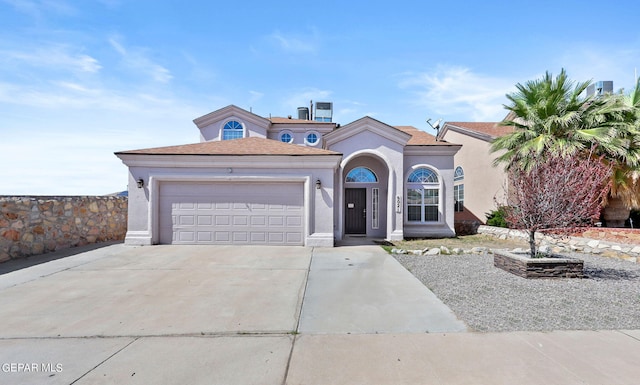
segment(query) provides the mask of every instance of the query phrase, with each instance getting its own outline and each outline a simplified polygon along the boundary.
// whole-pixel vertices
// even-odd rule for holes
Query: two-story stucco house
[[[137,245],[166,244],[239,244],[330,246],[348,236],[361,236],[398,240],[408,237],[454,237],[454,156],[462,146],[441,141],[417,128],[405,126],[394,127],[367,116],[343,126],[331,122],[285,118],[265,118],[231,105],[193,120],[200,131],[200,143],[117,152],[118,156],[129,169],[129,221],[125,243]]]

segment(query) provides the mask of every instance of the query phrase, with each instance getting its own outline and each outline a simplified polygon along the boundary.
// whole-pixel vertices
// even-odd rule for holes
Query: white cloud
[[[66,45],[58,44],[53,45],[38,47],[29,47],[23,50],[10,49],[0,50],[1,62],[11,63],[12,62],[17,63],[19,67],[25,65],[31,67],[44,68],[49,70],[53,69],[68,72],[75,74],[84,73],[97,73],[102,67],[98,60],[88,55],[82,53],[74,52],[72,48]]]
[[[399,84],[400,88],[410,90],[415,97],[408,103],[441,116],[447,120],[496,121],[502,119],[505,114],[503,105],[506,101],[505,94],[514,91],[514,80],[495,77],[475,73],[466,67],[448,67],[440,66],[431,72],[413,73],[406,73],[401,75],[402,79]]]
[[[168,83],[173,77],[170,71],[161,65],[156,63],[149,58],[145,49],[137,48],[126,48],[120,40],[120,36],[109,38],[108,41],[115,51],[120,54],[123,60],[123,64],[127,67],[141,74],[149,75],[154,81],[161,83]]]
[[[256,91],[250,90],[249,92],[250,96],[249,99],[249,103],[255,103],[262,99],[264,95],[264,93]]]
[[[305,35],[284,34],[279,31],[274,32],[268,36],[268,39],[281,48],[285,52],[297,54],[304,54],[309,53],[314,54],[318,52],[319,38],[317,31],[314,29],[311,34]]]

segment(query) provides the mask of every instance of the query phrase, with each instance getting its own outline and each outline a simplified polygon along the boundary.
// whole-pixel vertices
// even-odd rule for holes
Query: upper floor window
[[[235,120],[231,120],[224,125],[223,130],[223,135],[222,139],[225,140],[243,138],[244,134],[244,129],[241,123]]]
[[[358,167],[351,170],[348,174],[345,181],[347,182],[366,183],[374,183],[378,181],[377,176],[370,169],[363,167]]]
[[[457,166],[454,173],[454,181],[462,181],[464,178],[464,172],[462,168],[463,167]]]
[[[459,166],[455,168],[454,177],[454,205],[455,203],[454,210],[456,212],[464,212],[464,173],[463,168]]]
[[[280,141],[286,143],[292,143],[293,141],[293,136],[290,132],[286,131],[284,131],[280,133]]]
[[[319,143],[319,136],[318,134],[314,132],[309,132],[305,137],[305,142],[307,145],[311,145],[313,146]]]
[[[418,168],[411,173],[407,180],[407,194],[406,198],[407,208],[407,220],[410,222],[435,222],[439,221],[440,191],[440,187],[437,174],[433,171],[427,168]]]

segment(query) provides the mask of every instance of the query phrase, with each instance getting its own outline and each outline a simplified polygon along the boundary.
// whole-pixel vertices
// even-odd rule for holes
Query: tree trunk
[[[535,258],[536,256],[535,234],[535,230],[530,230],[529,233],[529,244],[530,248],[531,258]]]
[[[629,217],[630,213],[630,209],[626,207],[623,201],[619,198],[609,197],[608,203],[603,212],[603,216],[605,223],[605,227],[624,227],[626,221]]]

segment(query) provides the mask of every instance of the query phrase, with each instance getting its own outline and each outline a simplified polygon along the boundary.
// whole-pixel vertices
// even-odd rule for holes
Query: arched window
[[[229,140],[234,139],[243,138],[244,134],[244,129],[241,123],[235,120],[231,120],[224,125],[223,130],[223,140]]]
[[[373,183],[378,182],[377,176],[370,169],[363,167],[356,167],[349,172],[346,178],[345,182],[368,183]]]
[[[457,166],[454,173],[454,181],[462,181],[464,178],[464,172],[462,168],[463,167]]]
[[[407,181],[409,183],[438,183],[438,178],[436,174],[432,170],[425,168],[420,168],[413,171],[410,175]]]
[[[407,220],[410,222],[417,222],[421,223],[430,222],[438,222],[439,218],[440,188],[438,176],[433,170],[426,168],[418,168],[411,173],[407,179]]]
[[[464,212],[464,173],[463,168],[459,166],[455,168],[454,177],[454,202],[455,206],[454,211],[457,212]]]

